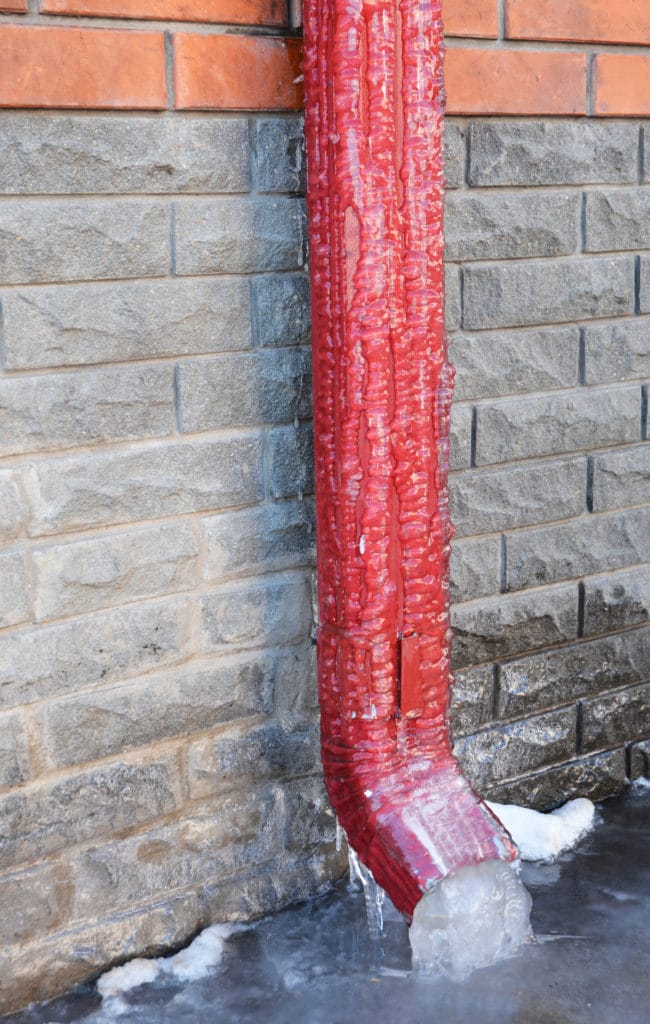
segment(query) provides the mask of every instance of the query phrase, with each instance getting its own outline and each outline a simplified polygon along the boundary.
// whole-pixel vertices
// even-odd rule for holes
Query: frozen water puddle
[[[473,970],[512,955],[526,942],[533,938],[530,923],[531,898],[519,880],[516,869],[500,861],[488,861],[476,866],[466,868],[443,880],[425,895],[417,906],[409,933],[414,968],[423,974],[448,974],[455,978],[465,977]],[[123,997],[132,990],[151,982],[191,982],[211,975],[221,962],[227,940],[235,933],[254,926],[216,924],[206,929],[185,949],[167,958],[133,960],[104,974],[96,983],[108,1019],[123,1017],[131,1008]],[[511,805],[487,804],[510,832],[524,860],[551,865],[559,854],[572,848],[593,826],[595,810],[590,800],[573,800],[549,815]],[[350,882],[363,888],[370,939],[381,940],[384,928],[384,913],[399,916],[371,874],[350,849]],[[383,967],[381,973],[408,974]]]

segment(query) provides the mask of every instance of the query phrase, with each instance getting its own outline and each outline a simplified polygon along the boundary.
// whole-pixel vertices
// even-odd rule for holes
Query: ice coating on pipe
[[[452,756],[446,717],[450,669],[449,582],[450,523],[447,480],[453,371],[448,362],[444,326],[442,131],[442,29],[439,0],[307,0],[305,15],[305,78],[314,363],[314,410],[319,599],[318,650],[323,766],[330,799],[353,847],[398,909],[410,916],[421,896],[440,879],[470,864],[517,857],[509,835],[469,786]]]

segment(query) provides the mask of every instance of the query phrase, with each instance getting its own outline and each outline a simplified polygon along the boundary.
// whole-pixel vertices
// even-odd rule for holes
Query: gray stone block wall
[[[648,184],[643,155],[649,128],[641,122],[488,118],[475,120],[449,119],[446,140],[448,189],[446,211],[450,352],[456,367],[456,421],[470,451],[469,467],[455,466],[450,479],[452,508],[457,530],[452,559],[454,658],[458,673],[451,703],[457,754],[479,791],[545,808],[573,795],[603,797],[621,789],[627,776],[647,773],[650,687],[650,446],[647,442],[647,386],[650,375]]]
[[[115,960],[179,944],[211,920],[255,916],[317,892],[345,870],[320,772],[311,586],[315,534],[312,496],[310,340],[301,119],[288,116],[3,113],[0,121],[0,700],[0,989],[14,1005],[61,990]]]
[[[61,989],[118,958],[177,945],[210,920],[253,916],[318,891],[344,870],[320,775],[312,620],[314,530],[308,291],[301,121],[295,116],[15,113],[0,119],[0,818],[0,980],[17,1001]],[[447,128],[447,318],[456,379],[450,502],[457,531],[452,560],[455,684],[452,699],[453,727],[462,764],[485,795],[548,806],[576,793],[604,797],[650,766],[649,499],[647,384],[650,374],[650,244],[640,122],[450,120]]]

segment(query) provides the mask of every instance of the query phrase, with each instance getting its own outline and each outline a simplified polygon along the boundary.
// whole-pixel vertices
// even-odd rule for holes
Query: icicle
[[[336,824],[336,851],[341,852],[345,835],[345,833],[337,819]]]
[[[361,883],[363,888],[369,932],[372,939],[378,939],[383,933],[383,907],[386,895],[385,891],[377,884],[371,872],[361,862],[352,847],[348,847],[348,854],[350,874],[350,880],[353,884],[355,880]]]

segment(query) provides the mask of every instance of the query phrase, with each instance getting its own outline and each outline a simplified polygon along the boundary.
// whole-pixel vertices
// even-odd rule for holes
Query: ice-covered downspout
[[[449,584],[448,438],[453,372],[447,361],[443,311],[442,34],[439,0],[307,0],[305,12],[305,70],[314,355],[314,400],[319,599],[318,649],[323,763],[329,796],[351,844],[399,909],[411,916],[421,896],[440,879],[482,861],[511,861],[517,854],[509,836],[467,783],[452,756],[446,716],[450,671]]]

